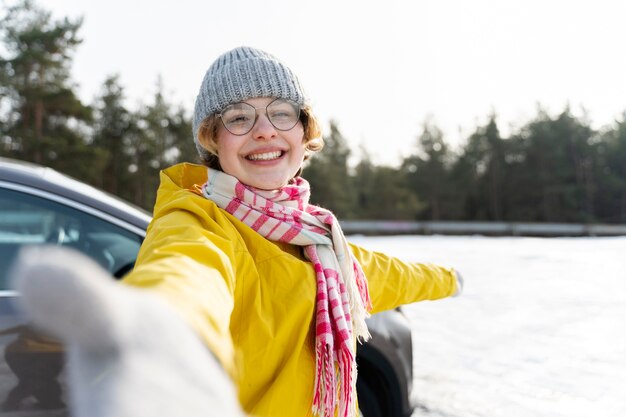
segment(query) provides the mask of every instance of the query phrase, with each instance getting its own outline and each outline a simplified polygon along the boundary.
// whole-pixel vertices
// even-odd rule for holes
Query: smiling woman
[[[293,71],[277,58],[253,47],[238,47],[223,54],[207,69],[196,100],[193,121],[194,140],[207,168],[184,164],[164,171],[152,223],[134,269],[124,282],[159,294],[179,309],[234,379],[244,411],[260,416],[330,415],[351,416],[356,415],[356,340],[370,337],[365,320],[370,312],[389,310],[408,302],[446,297],[461,291],[457,275],[452,269],[422,264],[407,264],[393,258],[363,250],[348,243],[333,213],[309,203],[310,185],[298,174],[307,155],[322,148],[318,124],[308,105],[308,97]]]

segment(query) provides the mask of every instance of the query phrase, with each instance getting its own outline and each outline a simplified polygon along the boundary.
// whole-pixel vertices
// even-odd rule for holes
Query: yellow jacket
[[[237,384],[241,403],[245,411],[256,416],[289,417],[310,415],[315,372],[314,331],[313,321],[315,311],[316,279],[311,265],[304,257],[300,247],[269,241],[210,201],[197,194],[197,187],[206,181],[206,167],[189,164],[179,164],[162,172],[153,219],[139,254],[135,269],[124,281],[129,284],[146,288],[162,296],[174,306],[200,335]],[[407,303],[450,296],[456,291],[456,279],[452,270],[433,265],[411,264],[352,245],[353,250],[368,279],[374,312],[390,309]]]

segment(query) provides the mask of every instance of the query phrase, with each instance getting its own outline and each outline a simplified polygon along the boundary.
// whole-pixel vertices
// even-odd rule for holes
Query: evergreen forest
[[[574,116],[567,107],[557,115],[551,115],[539,107],[535,116],[505,138],[499,131],[497,114],[491,114],[484,125],[477,126],[458,149],[452,150],[441,130],[433,122],[425,122],[416,137],[412,152],[396,166],[375,165],[364,149],[357,159],[335,121],[324,129],[325,148],[307,162],[303,175],[312,185],[312,202],[333,210],[340,219],[395,220],[441,220],[600,223],[615,224],[626,223],[626,112],[610,126],[594,130],[589,120]],[[159,171],[181,161],[198,162],[191,132],[190,109],[170,102],[161,81],[156,80],[153,95],[137,109],[127,108],[124,87],[115,73],[103,80],[100,92],[89,104],[80,100],[71,72],[73,55],[80,46],[81,18],[56,19],[32,0],[23,0],[0,11],[0,156],[32,162],[50,167],[151,210],[159,180]]]

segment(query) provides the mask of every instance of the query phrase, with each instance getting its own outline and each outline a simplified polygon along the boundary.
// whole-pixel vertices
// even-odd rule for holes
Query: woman
[[[294,73],[274,56],[254,48],[240,47],[224,53],[208,69],[196,100],[193,125],[194,139],[204,165],[182,164],[163,170],[152,222],[133,271],[123,281],[130,286],[142,288],[164,300],[188,323],[234,382],[243,411],[253,416],[357,416],[355,351],[357,340],[369,337],[364,318],[374,313],[425,299],[436,299],[457,294],[462,288],[454,270],[432,265],[409,263],[347,243],[336,219],[330,211],[308,204],[309,184],[299,176],[304,160],[322,148],[319,125],[310,108],[304,90]]]
[[[355,415],[355,338],[368,336],[364,320],[366,315],[412,302],[449,296],[457,292],[456,274],[451,270],[430,265],[409,264],[347,244],[336,220],[329,211],[308,204],[309,190],[307,182],[298,176],[305,158],[322,147],[318,124],[309,107],[306,95],[294,73],[275,57],[257,49],[240,47],[221,55],[207,71],[197,97],[194,115],[194,138],[205,167],[183,164],[163,171],[152,223],[134,271],[125,281],[129,284],[147,288],[170,300],[197,331],[235,381],[244,410],[255,416],[284,416],[327,415]]]

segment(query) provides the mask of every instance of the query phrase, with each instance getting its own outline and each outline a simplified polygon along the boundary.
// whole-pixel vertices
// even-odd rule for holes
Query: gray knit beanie
[[[289,99],[301,105],[305,104],[308,99],[295,74],[275,57],[263,51],[250,47],[239,47],[225,53],[216,59],[206,72],[196,99],[193,120],[193,132],[195,144],[201,156],[208,156],[209,152],[199,144],[198,137],[199,128],[203,120],[209,115],[220,112],[230,104],[251,98],[262,97],[272,97]]]

